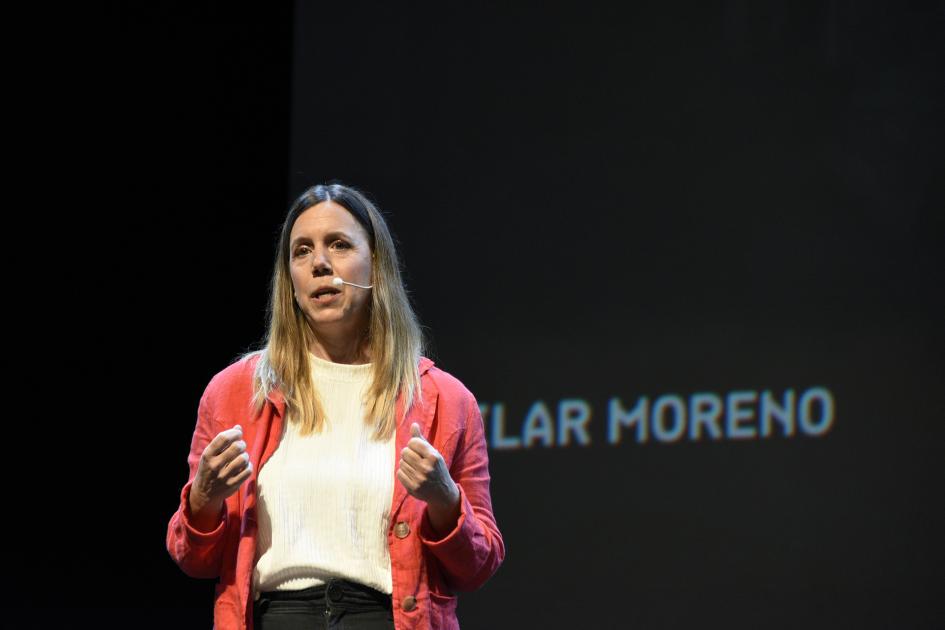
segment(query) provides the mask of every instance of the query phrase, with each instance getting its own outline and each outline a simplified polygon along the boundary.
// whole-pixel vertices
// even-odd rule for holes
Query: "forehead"
[[[342,231],[352,236],[356,235],[367,238],[366,232],[351,213],[341,205],[329,200],[321,202],[307,209],[300,214],[293,225],[290,236],[291,241],[301,236],[314,237],[336,231]]]

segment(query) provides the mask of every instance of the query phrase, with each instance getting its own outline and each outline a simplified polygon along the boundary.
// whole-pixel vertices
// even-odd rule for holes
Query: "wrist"
[[[461,497],[458,486],[454,483],[449,498],[443,501],[427,503],[427,518],[434,532],[439,538],[453,530],[457,524],[461,511],[460,503]]]
[[[207,532],[215,530],[219,525],[223,517],[224,500],[213,500],[206,497],[201,492],[195,492],[192,487],[188,498],[189,518],[191,526],[198,531]]]
[[[197,490],[195,486],[192,485],[188,496],[188,503],[191,514],[194,515],[203,511],[204,507],[210,503],[210,500],[202,493]]]

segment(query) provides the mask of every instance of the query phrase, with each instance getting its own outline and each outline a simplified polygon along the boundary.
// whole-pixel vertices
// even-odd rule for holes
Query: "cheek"
[[[302,297],[304,293],[304,288],[297,273],[293,270],[290,275],[292,283],[293,293],[298,296]]]
[[[360,284],[369,283],[372,277],[372,266],[370,256],[366,259],[363,258],[347,260],[343,269],[339,266],[336,270],[344,279],[356,282]]]

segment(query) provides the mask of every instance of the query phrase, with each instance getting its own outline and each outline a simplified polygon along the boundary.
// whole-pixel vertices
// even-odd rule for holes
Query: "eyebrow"
[[[325,238],[329,240],[339,238],[353,242],[356,240],[345,232],[337,230],[335,230],[325,234]],[[296,237],[290,244],[290,247],[294,247],[301,243],[308,243],[313,242],[311,238],[305,235]]]
[[[336,230],[328,233],[325,235],[327,239],[331,239],[340,238],[350,241],[354,241],[354,238],[345,232]]]

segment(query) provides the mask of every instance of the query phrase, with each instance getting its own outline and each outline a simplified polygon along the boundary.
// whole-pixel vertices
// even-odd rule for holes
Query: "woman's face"
[[[347,336],[353,341],[367,327],[372,290],[343,285],[338,288],[331,283],[336,275],[346,281],[362,285],[372,285],[372,256],[368,235],[351,213],[342,206],[331,201],[325,201],[310,207],[299,215],[290,232],[290,270],[296,298],[310,325],[317,334],[337,338]]]

